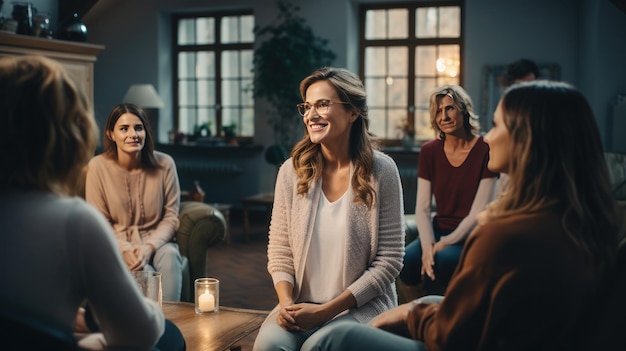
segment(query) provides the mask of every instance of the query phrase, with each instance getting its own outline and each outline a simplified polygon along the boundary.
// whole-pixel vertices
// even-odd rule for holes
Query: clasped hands
[[[301,303],[295,304],[281,304],[279,312],[277,316],[277,324],[287,331],[305,331],[324,323],[330,319],[324,312],[323,305],[310,303]]]
[[[155,251],[154,245],[149,244],[144,244],[135,247],[131,250],[124,251],[122,254],[124,260],[126,264],[131,271],[137,271],[142,270],[149,261]]]

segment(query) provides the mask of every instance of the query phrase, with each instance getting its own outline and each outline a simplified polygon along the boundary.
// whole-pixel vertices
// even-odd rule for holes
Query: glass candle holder
[[[195,312],[199,314],[211,312],[217,312],[219,309],[219,280],[214,278],[198,278],[194,281],[195,293]]]
[[[162,308],[162,276],[160,272],[148,271],[134,271],[132,273],[140,289],[144,296],[154,301]]]

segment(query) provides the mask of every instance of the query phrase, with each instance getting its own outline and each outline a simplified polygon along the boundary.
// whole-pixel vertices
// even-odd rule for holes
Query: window
[[[428,106],[431,91],[439,86],[446,84],[461,84],[462,50],[463,46],[462,19],[462,1],[442,1],[423,1],[418,3],[382,4],[367,4],[360,7],[360,74],[363,79],[368,96],[369,114],[371,120],[370,129],[375,135],[390,144],[405,136],[403,130],[407,130],[417,140],[428,140],[434,137],[430,122]]]
[[[221,135],[223,127],[235,126],[235,134],[239,137],[252,137],[254,133],[253,97],[251,92],[254,36],[253,34],[254,18],[250,10],[237,12],[175,15],[173,19],[174,37],[174,107],[174,125],[178,132],[182,132],[189,135],[202,131],[202,136],[211,135]]]

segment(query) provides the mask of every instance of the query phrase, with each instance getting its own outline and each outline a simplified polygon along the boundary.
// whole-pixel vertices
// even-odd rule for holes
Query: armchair
[[[183,285],[181,295],[181,301],[193,302],[194,280],[199,277],[207,277],[207,249],[223,241],[226,235],[226,222],[222,213],[214,207],[202,202],[192,201],[182,201],[179,213],[180,224],[178,229],[175,234],[175,240],[179,246],[179,250],[184,259],[183,280]]]

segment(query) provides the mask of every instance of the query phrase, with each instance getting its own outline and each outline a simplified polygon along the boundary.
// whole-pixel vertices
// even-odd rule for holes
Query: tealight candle
[[[219,310],[219,280],[214,278],[197,278],[194,285],[195,307],[195,312],[198,314],[218,312]]]
[[[198,297],[198,301],[199,309],[204,312],[209,311],[213,311],[215,308],[215,299],[213,295],[210,292],[206,291],[206,292],[202,294]]]

